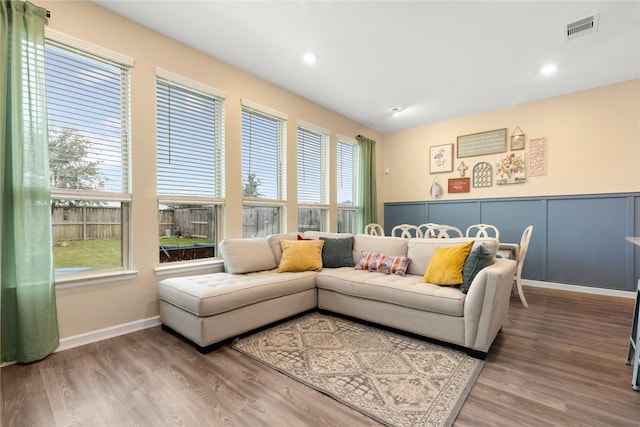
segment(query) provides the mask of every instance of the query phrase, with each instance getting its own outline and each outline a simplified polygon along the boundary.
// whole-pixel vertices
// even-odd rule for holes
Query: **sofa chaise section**
[[[221,250],[225,256],[225,267],[229,272],[165,279],[159,282],[158,287],[160,316],[163,326],[179,333],[197,345],[200,351],[205,352],[214,344],[279,320],[316,308],[317,304],[316,272],[278,273],[275,269],[275,257],[266,239],[230,239],[221,243]],[[263,271],[251,271],[256,270],[267,269]]]

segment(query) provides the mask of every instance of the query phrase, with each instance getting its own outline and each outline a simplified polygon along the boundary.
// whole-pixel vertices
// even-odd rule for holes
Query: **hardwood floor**
[[[182,340],[157,327],[57,353],[38,363],[4,367],[1,376],[5,426],[360,426],[379,426],[376,422],[318,392],[307,387],[232,350],[228,344],[204,356]],[[640,393],[631,389],[632,368],[625,363],[634,300],[525,287],[529,308],[524,308],[513,293],[508,319],[492,348],[484,368],[458,416],[454,426],[637,426],[640,422]]]

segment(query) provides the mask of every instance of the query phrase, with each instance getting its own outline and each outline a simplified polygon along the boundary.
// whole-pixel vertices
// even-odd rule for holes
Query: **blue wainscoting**
[[[464,200],[384,203],[386,235],[395,225],[406,223],[418,225],[430,222],[457,226],[464,231],[470,224],[485,223],[497,226],[500,231],[500,240],[504,242],[519,242],[523,231],[529,224],[534,226],[528,253],[523,270],[523,278],[533,280],[620,290],[634,291],[640,272],[640,248],[624,240],[626,236],[640,235],[640,193],[617,193],[609,194],[565,196],[530,197],[502,199],[472,199]]]

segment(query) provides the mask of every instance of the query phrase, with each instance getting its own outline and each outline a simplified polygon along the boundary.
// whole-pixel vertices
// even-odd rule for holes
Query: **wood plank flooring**
[[[38,363],[6,366],[1,372],[4,426],[280,426],[379,426],[376,422],[318,392],[311,389],[234,351],[226,344],[207,355],[202,355],[182,340],[157,327],[57,353]],[[636,426],[640,424],[640,393],[631,389],[632,368],[625,363],[634,300],[528,287],[524,290],[531,307],[525,309],[513,293],[508,319],[492,348],[484,368],[458,416],[454,426]]]

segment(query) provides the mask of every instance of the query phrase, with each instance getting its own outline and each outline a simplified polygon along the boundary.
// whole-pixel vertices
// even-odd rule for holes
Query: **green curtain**
[[[54,281],[51,228],[50,197],[44,58],[44,30],[46,10],[27,2],[0,0],[0,198],[3,206],[0,212],[0,263],[1,343],[2,361],[30,362],[44,358],[58,346],[59,340]]]
[[[372,140],[358,134],[357,139],[359,146],[359,191],[358,228],[360,233],[364,232],[364,227],[370,223],[377,223],[376,166],[376,141]]]

